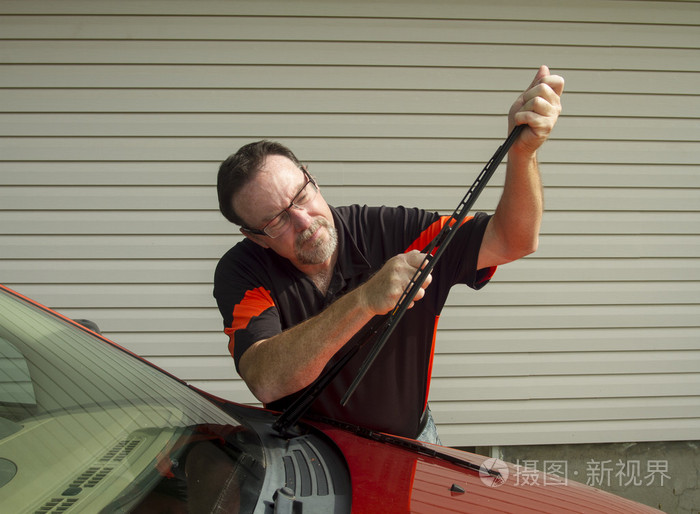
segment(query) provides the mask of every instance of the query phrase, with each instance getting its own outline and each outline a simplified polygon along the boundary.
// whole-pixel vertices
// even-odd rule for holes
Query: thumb
[[[421,252],[417,250],[413,250],[405,254],[404,254],[407,263],[414,268],[418,269],[426,258],[426,254]]]
[[[533,87],[538,84],[541,80],[543,78],[550,75],[550,71],[548,67],[546,65],[542,65],[538,70],[532,82],[528,88],[529,89]]]

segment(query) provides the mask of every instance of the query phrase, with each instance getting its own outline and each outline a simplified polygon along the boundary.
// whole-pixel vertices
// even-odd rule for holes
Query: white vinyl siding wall
[[[289,145],[317,177],[329,203],[405,204],[450,213],[506,134],[506,110],[542,63],[567,79],[563,116],[540,155],[547,203],[540,248],[533,256],[500,268],[490,286],[479,292],[456,288],[441,318],[430,400],[444,444],[461,446],[697,439],[700,428],[700,2],[506,0],[463,2],[443,0],[168,1],[0,0],[0,282],[73,317],[94,319],[107,336],[205,390],[243,403],[255,401],[235,373],[211,290],[214,264],[239,237],[217,211],[215,181],[218,163],[246,142],[268,137]],[[503,168],[477,202],[478,209],[492,212],[499,198]]]

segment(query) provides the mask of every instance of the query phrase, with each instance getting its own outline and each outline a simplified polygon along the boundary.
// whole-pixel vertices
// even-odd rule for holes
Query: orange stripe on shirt
[[[443,228],[450,218],[449,216],[442,216],[425,229],[411,245],[406,249],[404,253],[407,253],[413,250],[423,251],[431,242]],[[463,224],[474,217],[466,217],[462,224]],[[433,251],[433,252],[437,250],[437,246]]]
[[[429,362],[427,376],[427,381],[425,397],[423,410],[424,412],[428,405],[428,398],[429,394],[432,375],[433,363],[434,359],[435,347],[437,332],[438,324],[440,316],[437,315],[434,322],[433,335],[431,346]]]
[[[237,330],[247,327],[252,318],[256,317],[269,308],[274,306],[270,291],[259,286],[258,288],[247,291],[240,303],[236,304],[233,310],[233,322],[231,327],[225,328],[224,332],[228,335],[230,339],[228,347],[230,354],[234,356],[234,335]]]

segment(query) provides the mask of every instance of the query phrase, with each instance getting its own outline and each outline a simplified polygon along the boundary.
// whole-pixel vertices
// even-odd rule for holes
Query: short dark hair
[[[230,156],[220,165],[217,180],[217,191],[220,211],[226,219],[233,223],[241,226],[245,224],[241,217],[236,213],[233,202],[233,196],[256,175],[268,155],[278,155],[288,158],[302,169],[302,164],[290,149],[279,143],[267,140],[262,140],[244,145],[234,154]]]

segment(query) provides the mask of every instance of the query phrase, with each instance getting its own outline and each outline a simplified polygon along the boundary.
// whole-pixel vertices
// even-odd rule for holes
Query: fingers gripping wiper
[[[298,421],[331,381],[335,378],[342,369],[357,353],[359,349],[371,339],[377,338],[356,376],[341,400],[341,404],[345,406],[410,305],[423,284],[459,228],[466,218],[471,208],[514,142],[526,125],[518,125],[511,132],[486,165],[441,230],[423,251],[426,256],[402,294],[391,313],[368,326],[368,336],[359,339],[357,343],[325,372],[299,397],[283,412],[272,427],[284,436],[288,429]]]

